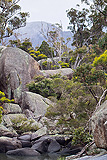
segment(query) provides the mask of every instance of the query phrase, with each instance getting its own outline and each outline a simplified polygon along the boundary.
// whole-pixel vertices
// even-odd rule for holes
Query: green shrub
[[[16,131],[18,134],[21,134],[25,132],[28,132],[33,131],[31,132],[36,131],[40,128],[36,125],[31,125],[36,122],[32,119],[22,118],[20,115],[17,119],[17,116],[15,119],[11,120],[13,124],[12,126]]]
[[[35,76],[34,79],[35,82],[38,82],[44,79],[44,76],[38,75],[40,76]]]
[[[65,63],[65,62],[60,61],[58,62],[62,68],[69,68],[69,63]]]
[[[2,105],[5,103],[13,103],[14,101],[14,99],[10,100],[7,98],[5,96],[4,92],[0,91],[0,124],[2,121],[2,109],[3,111]]]
[[[84,132],[84,128],[80,127],[76,129],[74,129],[73,135],[72,144],[75,145],[79,144],[83,145],[83,146],[91,141],[92,141],[92,135],[91,135],[87,132],[88,133]]]
[[[47,61],[42,62],[42,65],[46,67],[47,65]]]
[[[43,79],[39,82],[38,83],[32,82],[27,85],[27,86],[29,89],[29,91],[39,94],[47,98],[49,96],[53,96],[54,95],[53,84],[52,86],[53,83],[51,79],[45,79],[47,78]]]

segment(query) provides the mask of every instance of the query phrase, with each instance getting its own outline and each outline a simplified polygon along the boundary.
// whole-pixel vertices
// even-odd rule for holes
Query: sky
[[[62,24],[63,30],[67,30],[67,26],[69,25],[69,20],[67,16],[66,10],[68,10],[68,9],[76,7],[76,4],[81,4],[81,0],[20,0],[19,4],[21,7],[21,11],[28,12],[30,13],[30,17],[27,20],[27,22],[42,21],[43,21],[54,24],[57,23]]]

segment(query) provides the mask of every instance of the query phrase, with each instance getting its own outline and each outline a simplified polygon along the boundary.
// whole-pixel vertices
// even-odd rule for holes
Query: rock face
[[[97,147],[100,148],[107,149],[107,99],[98,109],[92,118],[91,123],[92,130],[94,137],[95,142]]]
[[[70,79],[71,79],[73,74],[73,70],[70,68],[61,68],[63,69],[51,70],[42,70],[41,73],[42,73],[44,77],[48,78],[50,75],[61,74],[61,76],[66,76]]]
[[[39,75],[40,74],[39,69],[39,64],[27,53],[20,49],[11,47],[0,47],[0,83],[0,90],[1,90],[5,93],[7,97],[11,99],[14,98],[15,100],[15,102],[19,103],[21,100],[21,93],[26,90],[26,84],[30,82],[35,75]]]

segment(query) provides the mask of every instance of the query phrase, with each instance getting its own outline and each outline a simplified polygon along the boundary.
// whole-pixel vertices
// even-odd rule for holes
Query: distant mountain
[[[18,38],[22,40],[26,38],[30,38],[30,40],[32,43],[33,47],[40,46],[43,40],[45,40],[46,42],[46,40],[41,33],[41,29],[42,27],[45,34],[49,28],[50,32],[52,29],[52,24],[50,23],[43,22],[38,21],[34,22],[31,22],[27,23],[25,27],[20,28],[14,32],[18,34],[19,32]],[[72,43],[72,35],[70,31],[62,31],[61,36],[64,38],[65,42],[67,38],[70,37],[71,39],[71,40],[68,44],[68,47],[72,49],[71,43]],[[14,36],[12,36],[8,39],[14,39]]]

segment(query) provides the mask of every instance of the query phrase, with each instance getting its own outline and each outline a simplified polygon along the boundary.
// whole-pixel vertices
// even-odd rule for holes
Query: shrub
[[[74,145],[79,144],[83,145],[83,146],[91,141],[92,141],[92,135],[91,135],[87,132],[88,133],[84,132],[84,128],[80,127],[76,129],[74,129],[72,143]]]
[[[0,91],[0,106],[1,104],[0,109],[0,124],[2,121],[2,109],[3,111],[2,105],[5,103],[13,103],[14,101],[14,99],[10,100],[7,98],[5,96],[4,92]]]
[[[16,117],[15,119],[11,120],[13,124],[13,126],[12,126],[16,131],[18,134],[21,134],[25,132],[34,131],[38,130],[40,128],[34,123],[36,122],[32,119],[27,120],[29,119],[25,118],[24,118],[20,116],[18,118]],[[33,124],[35,125],[32,125]]]
[[[65,63],[65,62],[60,61],[58,62],[62,68],[69,68],[69,63]]]
[[[47,78],[43,79],[39,82],[38,83],[32,82],[27,85],[27,86],[29,89],[29,91],[39,94],[47,98],[49,96],[53,96],[54,95],[53,84],[52,86],[53,83],[51,79],[45,79]]]

